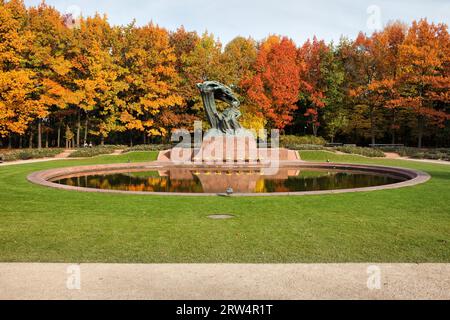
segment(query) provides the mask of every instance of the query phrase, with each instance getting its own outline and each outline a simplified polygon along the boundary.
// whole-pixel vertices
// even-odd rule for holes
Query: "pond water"
[[[52,182],[71,186],[100,189],[131,191],[158,192],[207,193],[224,193],[227,188],[232,188],[234,193],[267,193],[313,191],[370,187],[397,183],[407,180],[400,177],[352,170],[344,171],[325,169],[294,169],[279,169],[276,175],[267,175],[263,172],[256,170],[212,170],[176,169],[152,171],[102,172],[54,178]]]

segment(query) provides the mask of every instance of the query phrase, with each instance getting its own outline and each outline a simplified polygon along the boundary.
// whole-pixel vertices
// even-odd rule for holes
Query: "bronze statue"
[[[206,82],[196,84],[200,91],[207,118],[211,128],[208,135],[240,135],[238,136],[247,135],[251,135],[248,131],[243,128],[237,120],[241,117],[241,113],[239,109],[240,103],[238,99],[234,95],[230,88],[216,81],[204,81]],[[221,114],[217,109],[215,102],[215,99],[222,101],[228,104],[228,106]]]

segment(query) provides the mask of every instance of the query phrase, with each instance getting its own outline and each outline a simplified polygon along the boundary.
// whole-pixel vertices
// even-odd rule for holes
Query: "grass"
[[[56,167],[90,164],[149,160],[156,158],[156,152],[136,152],[115,156],[102,156],[81,160],[65,160],[0,167],[0,262],[124,262],[147,263],[194,262],[282,263],[289,262],[450,262],[450,166],[385,159],[373,159],[351,155],[340,155],[322,151],[300,151],[304,160],[367,163],[407,167],[429,172],[433,178],[425,184],[393,190],[330,195],[289,197],[178,197],[85,193],[48,188],[28,183],[25,178],[30,172]],[[212,220],[205,217],[211,214],[233,214],[236,218],[225,220]]]

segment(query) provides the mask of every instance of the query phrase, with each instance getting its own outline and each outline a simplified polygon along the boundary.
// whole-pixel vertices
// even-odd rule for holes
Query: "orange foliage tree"
[[[449,120],[450,84],[450,76],[449,72],[450,60],[450,37],[446,25],[429,23],[425,19],[418,22],[414,21],[399,49],[400,61],[399,75],[397,82],[400,92],[400,96],[395,102],[396,105],[412,110],[417,117],[417,126],[418,148],[422,147],[422,140],[426,124],[442,126],[445,120]]]

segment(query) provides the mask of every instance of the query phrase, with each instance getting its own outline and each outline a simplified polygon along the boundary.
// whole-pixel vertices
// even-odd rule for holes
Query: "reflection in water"
[[[293,169],[280,169],[276,175],[266,175],[262,172],[246,170],[204,170],[182,169],[169,169],[171,170],[112,173],[106,174],[94,174],[56,178],[53,182],[66,185],[102,189],[133,191],[162,192],[205,193],[223,193],[228,187],[232,187],[235,193],[264,193],[306,191],[330,190],[337,189],[358,188],[390,184],[404,181],[404,179],[383,175],[378,175],[371,173],[310,169],[297,170]]]

